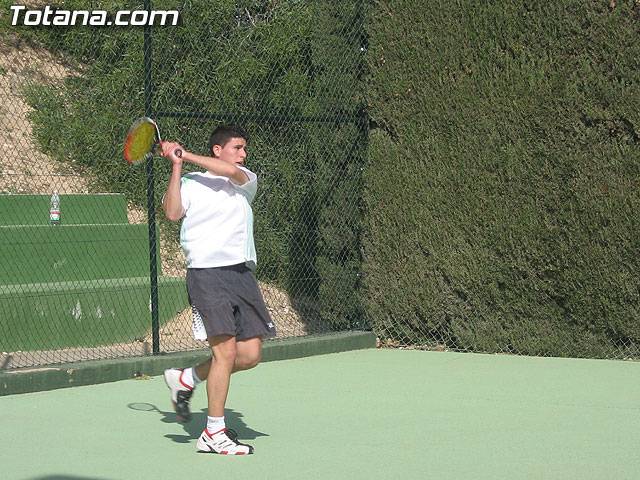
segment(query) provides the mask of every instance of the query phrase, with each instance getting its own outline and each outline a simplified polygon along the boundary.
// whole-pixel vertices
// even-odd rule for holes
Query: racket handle
[[[182,149],[178,148],[176,149],[175,149],[173,153],[178,157],[181,158],[183,153]]]

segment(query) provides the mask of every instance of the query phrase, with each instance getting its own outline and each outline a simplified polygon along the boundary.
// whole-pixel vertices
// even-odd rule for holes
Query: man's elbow
[[[243,185],[248,182],[249,182],[249,179],[246,173],[240,169],[237,168],[232,178],[230,179],[237,185]]]
[[[182,219],[183,214],[182,210],[181,212],[172,211],[169,209],[164,208],[164,211],[166,218],[170,221],[176,222]]]

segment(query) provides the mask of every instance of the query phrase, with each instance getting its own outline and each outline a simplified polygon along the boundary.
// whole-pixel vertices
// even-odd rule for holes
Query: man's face
[[[242,138],[231,138],[223,147],[216,145],[213,146],[213,154],[221,160],[234,164],[238,166],[243,166],[247,153],[246,149],[247,145],[246,140]]]

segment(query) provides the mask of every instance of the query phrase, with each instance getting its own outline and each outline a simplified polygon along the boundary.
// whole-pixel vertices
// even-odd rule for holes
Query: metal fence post
[[[152,350],[154,354],[159,354],[159,315],[157,263],[157,246],[155,212],[155,191],[154,187],[155,173],[154,169],[153,158],[149,158],[146,163],[147,195],[147,203],[149,238],[150,283],[150,298],[152,321]],[[152,115],[152,92],[151,69],[152,60],[151,47],[151,27],[147,24],[144,28],[144,55],[145,115],[151,117]],[[144,0],[144,9],[151,12],[151,4],[150,0]]]

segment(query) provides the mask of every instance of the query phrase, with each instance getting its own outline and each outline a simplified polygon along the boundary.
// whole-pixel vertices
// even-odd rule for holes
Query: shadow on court
[[[68,475],[46,475],[48,476],[35,477],[29,480],[111,480],[109,479],[93,477],[76,476]]]
[[[158,409],[156,405],[146,402],[134,402],[127,405],[127,407],[135,411],[142,412],[152,412],[158,415],[161,422],[173,424],[178,424],[182,426],[187,435],[171,434],[164,435],[168,438],[177,443],[190,443],[201,434],[207,421],[207,408],[200,411],[192,411],[192,417],[191,421],[184,423],[178,421],[174,411],[163,411]],[[254,430],[248,427],[243,420],[243,414],[232,409],[225,408],[225,422],[228,428],[232,429],[244,440],[250,440],[269,435],[265,433]]]

